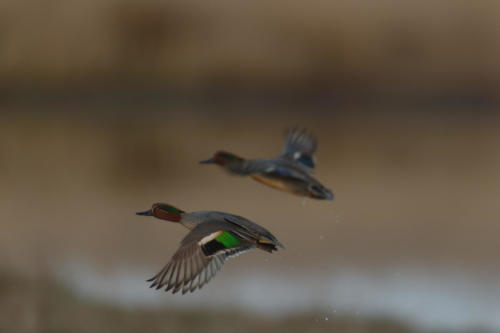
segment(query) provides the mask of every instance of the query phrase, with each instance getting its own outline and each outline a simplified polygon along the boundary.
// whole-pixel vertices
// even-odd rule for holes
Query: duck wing
[[[165,291],[171,290],[175,293],[181,290],[184,295],[187,291],[192,292],[198,288],[202,288],[222,267],[226,260],[231,257],[236,256],[255,247],[254,243],[234,231],[232,226],[225,222],[206,222],[198,225],[190,231],[182,241],[179,248],[168,263],[155,276],[147,281],[152,283],[150,287],[158,289],[165,287]]]
[[[315,167],[315,157],[314,155],[317,148],[317,141],[312,135],[312,134],[304,130],[300,130],[295,127],[287,132],[287,135],[283,152],[279,157],[298,162],[302,166],[310,173]]]

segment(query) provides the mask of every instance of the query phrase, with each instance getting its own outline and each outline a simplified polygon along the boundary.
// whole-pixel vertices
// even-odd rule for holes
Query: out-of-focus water
[[[420,329],[465,330],[478,327],[495,331],[500,330],[500,282],[462,271],[458,272],[429,271],[428,268],[407,268],[376,273],[358,270],[347,270],[317,274],[313,271],[308,274],[294,272],[286,275],[258,272],[248,275],[237,274],[224,275],[224,269],[206,286],[192,294],[180,295],[149,289],[145,279],[152,273],[127,267],[107,273],[100,272],[87,265],[68,264],[59,269],[57,278],[82,297],[128,308],[147,307],[198,308],[204,307],[221,310],[238,310],[266,316],[279,316],[297,313],[313,313],[322,318],[334,319],[337,314],[364,317],[387,317],[414,325]]]

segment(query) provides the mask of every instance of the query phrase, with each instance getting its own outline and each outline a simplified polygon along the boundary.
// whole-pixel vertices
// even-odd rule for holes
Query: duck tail
[[[278,250],[278,246],[284,249],[284,247],[279,241],[274,238],[263,236],[261,236],[257,241],[256,246],[261,249],[263,250],[271,253]]]
[[[310,194],[313,198],[320,199],[330,200],[334,200],[334,195],[331,190],[323,186],[315,185],[313,185],[309,187]]]

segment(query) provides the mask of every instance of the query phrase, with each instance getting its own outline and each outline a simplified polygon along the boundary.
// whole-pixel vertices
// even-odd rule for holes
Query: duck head
[[[240,157],[234,154],[228,152],[222,151],[218,151],[212,156],[214,157],[198,162],[201,164],[216,164],[221,166],[225,166],[233,162],[243,161],[244,160]]]
[[[165,220],[173,222],[178,222],[182,219],[182,215],[186,212],[169,204],[159,203],[153,204],[151,209],[141,212],[137,212],[136,215],[147,216],[153,216],[159,219]]]

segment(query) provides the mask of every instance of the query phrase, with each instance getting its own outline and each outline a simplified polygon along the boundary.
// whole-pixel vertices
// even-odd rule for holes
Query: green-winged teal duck
[[[217,164],[232,174],[240,175],[244,176],[249,175],[254,179],[260,182],[277,189],[293,193],[297,195],[320,199],[333,200],[334,196],[331,190],[327,188],[310,175],[315,166],[315,159],[314,154],[317,147],[317,140],[310,134],[303,130],[293,129],[288,132],[284,149],[281,155],[273,159],[245,159],[231,153],[223,151],[216,152],[212,158],[205,160],[199,162],[203,164]]]
[[[150,287],[160,289],[165,287],[165,291],[172,290],[173,294],[181,290],[184,295],[187,291],[192,292],[206,284],[222,267],[225,261],[229,258],[240,254],[253,248],[257,248],[271,253],[283,245],[266,229],[240,216],[216,211],[200,211],[188,213],[171,205],[162,203],[155,203],[150,210],[136,213],[137,215],[152,216],[160,219],[179,223],[191,230],[181,242],[180,246],[171,259],[158,274],[147,281],[152,283]]]

